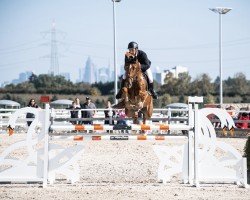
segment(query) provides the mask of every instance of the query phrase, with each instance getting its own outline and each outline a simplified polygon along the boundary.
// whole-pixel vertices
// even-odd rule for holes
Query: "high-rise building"
[[[32,74],[32,72],[30,71],[25,71],[27,72],[23,72],[19,74],[19,78],[17,79],[12,80],[13,85],[14,84],[18,84],[29,80],[29,78]]]
[[[179,65],[174,67],[173,68],[168,70],[164,70],[163,72],[157,72],[153,75],[156,75],[154,76],[156,81],[157,82],[161,85],[162,85],[164,84],[164,80],[167,74],[172,73],[174,78],[178,78],[179,74],[181,73],[188,72],[188,71],[187,67],[184,67]]]
[[[187,67],[183,67],[183,66],[178,65],[169,70],[166,70],[167,73],[168,71],[173,74],[175,78],[179,78],[178,77],[180,73],[188,72],[188,71]]]
[[[96,78],[96,73],[95,66],[90,57],[89,56],[86,62],[85,68],[84,79],[83,81],[91,84],[96,82],[97,81]]]

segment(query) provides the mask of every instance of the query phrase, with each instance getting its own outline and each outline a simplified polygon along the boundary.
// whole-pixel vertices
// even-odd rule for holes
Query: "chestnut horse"
[[[126,72],[125,86],[122,89],[122,95],[123,101],[114,106],[114,108],[118,108],[125,107],[125,112],[128,117],[133,117],[133,121],[134,125],[139,123],[138,118],[139,113],[144,115],[143,116],[143,124],[145,124],[147,119],[150,119],[152,115],[153,109],[153,101],[152,96],[148,93],[147,88],[148,88],[147,81],[141,70],[141,66],[137,59],[133,64],[125,64],[124,68]]]

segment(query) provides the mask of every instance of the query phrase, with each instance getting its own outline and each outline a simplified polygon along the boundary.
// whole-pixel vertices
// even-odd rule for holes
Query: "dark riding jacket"
[[[125,64],[130,64],[135,62],[137,58],[138,60],[138,61],[141,65],[142,72],[144,72],[148,69],[149,69],[151,65],[151,61],[148,59],[147,55],[144,51],[140,50],[138,50],[137,55],[135,58],[127,58],[129,57],[125,56]]]

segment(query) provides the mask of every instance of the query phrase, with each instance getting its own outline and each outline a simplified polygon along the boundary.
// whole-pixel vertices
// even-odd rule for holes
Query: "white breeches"
[[[145,72],[148,77],[149,81],[149,83],[153,83],[153,77],[151,69],[149,67],[149,69],[145,71],[147,72]],[[126,78],[126,74],[123,74],[123,78],[125,81]]]

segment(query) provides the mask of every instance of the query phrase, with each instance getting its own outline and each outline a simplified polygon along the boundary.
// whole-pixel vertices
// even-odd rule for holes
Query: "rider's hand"
[[[128,64],[132,64],[136,63],[136,56],[135,56],[129,52],[126,52],[125,55],[125,63]]]
[[[129,51],[125,53],[126,58],[127,57],[133,56],[135,55],[131,54]]]

